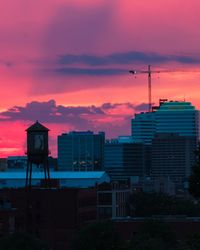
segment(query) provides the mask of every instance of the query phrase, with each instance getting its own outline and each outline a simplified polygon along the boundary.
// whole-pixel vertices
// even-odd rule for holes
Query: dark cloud
[[[16,106],[7,110],[8,111],[2,112],[0,114],[0,120],[3,121],[27,120],[31,121],[38,120],[42,122],[51,123],[67,123],[75,125],[79,127],[84,126],[88,124],[87,120],[81,117],[81,116],[88,115],[100,115],[104,114],[103,110],[100,108],[94,106],[84,107],[69,107],[71,106],[66,107],[61,105],[56,105],[55,101],[51,100],[47,102],[38,102],[34,101],[30,103],[29,103],[24,107]]]
[[[54,100],[50,100],[46,102],[39,102],[35,101],[28,103],[24,107],[20,106],[16,106],[11,108],[6,111],[0,113],[0,121],[34,121],[39,120],[40,122],[58,124],[64,124],[69,125],[76,130],[86,130],[90,129],[95,131],[96,129],[104,131],[109,135],[126,134],[130,131],[130,121],[133,116],[134,112],[140,105],[136,106],[131,103],[105,103],[99,106],[80,106],[76,107],[70,106],[56,105],[56,102]],[[119,109],[128,109],[129,112],[125,113]],[[113,109],[116,109],[115,112],[111,113]]]
[[[135,107],[135,111],[145,111],[149,109],[149,104],[145,103],[142,103],[136,106]]]
[[[97,69],[91,68],[59,68],[61,69],[56,69],[55,72],[64,75],[77,75],[75,76],[81,75],[98,76],[105,76],[114,75],[127,74],[128,72],[127,70],[114,68],[115,69],[103,68],[95,68]]]
[[[74,64],[84,64],[90,66],[101,66],[105,65],[122,64],[129,64],[138,62],[146,64],[155,63],[153,64],[160,63],[165,63],[174,61],[176,62],[190,64],[196,64],[200,63],[200,59],[194,57],[178,55],[164,55],[153,53],[148,53],[137,51],[129,51],[131,52],[118,53],[114,53],[109,55],[103,56],[89,55],[85,54],[79,55],[74,55],[70,54],[64,55],[59,55],[58,58],[58,63],[61,64],[69,65]]]
[[[114,109],[119,107],[123,105],[127,107],[128,108],[135,110],[137,106],[134,105],[134,104],[127,102],[125,103],[106,103],[102,104],[101,108],[104,110]]]

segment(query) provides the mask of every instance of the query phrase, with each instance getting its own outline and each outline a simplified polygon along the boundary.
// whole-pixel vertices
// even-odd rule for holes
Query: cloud
[[[111,69],[107,68],[100,68],[96,69],[92,68],[59,68],[61,69],[56,69],[55,72],[64,75],[77,75],[75,76],[81,75],[98,76],[103,76],[116,75],[127,74],[128,72],[127,70],[114,68]]]
[[[100,56],[87,54],[73,55],[74,54],[59,55],[58,58],[58,63],[61,64],[69,65],[74,64],[82,64],[90,66],[97,66],[114,65],[118,64],[122,65],[125,64],[129,64],[138,62],[147,64],[152,63],[160,63],[175,62],[187,64],[198,64],[200,63],[200,59],[195,57],[182,55],[164,55],[151,52],[134,51],[131,51],[127,52],[109,54],[104,56]]]
[[[135,112],[140,106],[146,104],[136,105],[129,103],[105,103],[99,106],[71,106],[57,105],[54,100],[50,100],[46,102],[40,102],[34,101],[26,104],[24,107],[20,106],[15,106],[5,111],[0,113],[0,122],[30,121],[34,122],[34,121],[38,120],[43,123],[52,124],[57,124],[58,127],[66,124],[66,127],[71,128],[74,130],[91,130],[95,131],[99,130],[107,132],[108,137],[120,134],[130,134],[130,122]]]
[[[135,110],[138,111],[145,111],[149,109],[149,104],[145,103],[142,103],[140,104],[136,106],[135,105]]]

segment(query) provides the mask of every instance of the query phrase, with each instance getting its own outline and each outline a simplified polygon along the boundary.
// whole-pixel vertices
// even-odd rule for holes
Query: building
[[[144,113],[136,114],[134,119],[132,119],[132,135],[134,142],[142,142],[146,144],[151,144],[155,134],[166,133],[177,133],[181,136],[192,136],[198,138],[198,111],[192,106],[190,102],[168,101],[163,101],[165,102],[160,102],[160,106],[156,108],[153,112],[148,112]]]
[[[0,173],[2,171],[6,171],[8,166],[7,163],[7,158],[0,158]]]
[[[110,175],[112,180],[127,180],[131,178],[129,177],[136,176],[141,176],[145,175],[146,170],[145,159],[145,145],[140,143],[132,143],[130,140],[130,143],[124,142],[124,140],[121,141],[116,139],[117,140],[106,141],[105,148],[105,171]]]
[[[172,101],[168,102],[163,102],[155,112],[156,128],[156,133],[177,133],[181,136],[185,136],[194,137],[198,140],[198,111],[194,108],[196,107],[192,106],[190,102],[185,102]]]
[[[16,209],[12,207],[12,205],[10,201],[6,200],[0,196],[0,238],[3,237],[7,237],[14,232],[15,232],[16,229],[15,224],[16,224],[15,221]]]
[[[57,187],[64,188],[70,187],[71,188],[85,188],[94,187],[99,184],[104,183],[108,183],[110,182],[110,178],[106,172],[100,171],[102,172],[96,171],[75,172],[69,171],[70,172],[62,171],[51,171],[50,174],[51,181],[52,185]],[[15,172],[2,172],[0,175],[0,188],[21,188],[25,187],[26,176],[26,172],[21,172],[17,171]],[[44,178],[44,173],[42,172],[33,172],[32,175],[32,185],[35,187],[39,187],[43,186]]]
[[[104,132],[99,132],[97,135],[90,131],[78,132],[74,131],[69,133],[65,133],[59,136],[58,137],[58,170],[77,171],[99,171],[103,169],[104,163],[104,150],[105,136]]]
[[[151,144],[153,138],[156,130],[155,113],[153,112],[149,112],[145,113],[143,112],[139,114],[135,114],[135,118],[131,120],[132,124],[132,137],[134,142],[137,143]]]
[[[29,192],[24,188],[17,189],[0,189],[0,199],[4,199],[9,201],[16,210],[2,210],[0,206],[0,226],[2,219],[2,224],[5,228],[0,229],[0,234],[8,236],[9,231],[11,234],[13,231],[20,232],[27,232],[36,237],[46,242],[52,250],[67,250],[71,249],[70,243],[77,233],[77,232],[84,224],[96,221],[97,217],[97,197],[95,189],[63,188],[62,189],[56,188],[47,189],[43,188],[34,188]],[[13,214],[15,219],[13,222]]]
[[[126,217],[127,215],[127,203],[129,199],[131,191],[129,185],[121,185],[116,182],[112,182],[114,183],[106,184],[104,183],[97,186],[97,211],[98,219],[104,219],[119,218]]]
[[[13,172],[20,171],[25,171],[27,167],[28,159],[28,157],[26,156],[8,156],[7,161],[6,159],[7,165],[6,171],[15,171]],[[49,168],[52,169],[57,169],[57,159],[50,156],[49,155],[48,160]],[[38,166],[35,164],[33,164],[33,171],[38,171],[38,170],[42,171],[44,170],[40,167],[42,166]]]
[[[156,134],[152,142],[152,161],[151,176],[156,177],[167,177],[175,183],[179,184],[177,183],[183,184],[190,175],[191,173],[191,168],[195,160],[195,156],[194,152],[196,148],[196,137],[188,136],[180,136],[179,134],[171,133],[164,133],[162,134]]]
[[[198,127],[198,110],[189,102],[160,100],[160,104],[158,107],[154,107],[152,112],[136,114],[134,119],[132,119],[132,135],[134,143],[143,143],[149,147],[145,156],[146,166],[146,175],[151,177],[151,181],[147,183],[153,183],[151,187],[155,190],[155,183],[163,183],[159,178],[164,178],[166,183],[176,184],[176,189],[185,189],[187,185],[187,180],[191,172],[191,168],[195,160],[195,156],[194,152],[199,138]],[[145,177],[142,186],[147,184]],[[161,187],[156,189],[157,190],[167,189]]]

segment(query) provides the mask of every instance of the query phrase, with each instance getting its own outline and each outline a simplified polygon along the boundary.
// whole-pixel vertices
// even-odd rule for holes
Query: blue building
[[[196,107],[192,106],[190,102],[185,102],[172,101],[168,102],[163,102],[155,112],[156,130],[155,132],[160,134],[161,133],[177,133],[181,136],[185,136],[196,137],[198,140],[198,111],[194,108]]]
[[[104,168],[106,172],[110,175],[112,180],[117,180],[121,181],[128,180],[132,177],[135,176],[140,177],[146,174],[146,164],[145,159],[146,149],[146,145],[145,145],[141,143],[133,143],[131,139],[130,141],[119,138],[119,139],[112,140],[110,141],[106,141],[105,148],[105,157]]]
[[[160,102],[160,106],[153,112],[148,112],[144,113],[136,114],[134,119],[132,119],[132,135],[134,142],[140,142],[147,144],[151,144],[155,134],[171,133],[175,133],[181,136],[189,136],[195,137],[198,141],[198,112],[193,105],[189,102],[169,101]]]
[[[132,119],[132,137],[134,142],[137,143],[151,144],[152,140],[154,137],[156,129],[155,113],[153,112],[149,112],[145,113],[143,112],[139,114],[136,114],[134,119]]]
[[[98,171],[103,169],[104,161],[104,150],[105,136],[104,132],[99,132],[97,135],[90,131],[81,131],[83,132],[71,131],[73,132],[61,134],[58,138],[58,170],[77,171]]]
[[[147,169],[146,173],[150,176],[154,182],[161,178],[165,178],[177,185],[175,189],[184,189],[184,185],[186,186],[188,178],[190,175],[192,166],[195,160],[195,156],[194,152],[199,138],[198,127],[198,111],[190,102],[170,101],[165,100],[160,102],[160,106],[154,108],[152,112],[136,114],[134,119],[132,119],[132,135],[134,143],[144,143],[150,147],[146,168]]]

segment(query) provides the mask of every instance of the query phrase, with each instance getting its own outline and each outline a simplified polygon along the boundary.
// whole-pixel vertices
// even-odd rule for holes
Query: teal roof
[[[191,111],[189,110],[194,111],[195,109],[195,107],[189,102],[179,102],[174,101],[172,102],[166,102],[162,103],[156,111],[156,112],[163,111]]]
[[[50,174],[50,178],[55,179],[99,179],[103,177],[105,175],[107,175],[105,171],[86,171],[82,172],[66,171],[51,171]],[[15,172],[11,171],[13,172],[0,172],[0,179],[25,179],[26,177],[26,173],[25,171],[21,172]],[[32,179],[43,179],[44,177],[44,172],[32,172]]]

